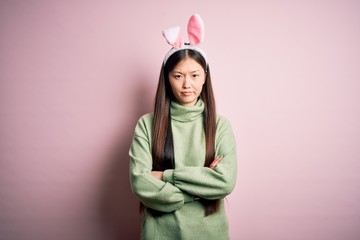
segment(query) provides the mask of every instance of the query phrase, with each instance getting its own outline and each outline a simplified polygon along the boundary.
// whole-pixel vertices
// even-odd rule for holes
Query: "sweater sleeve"
[[[164,181],[171,183],[180,189],[193,195],[206,199],[220,199],[231,193],[235,186],[236,180],[237,168],[236,145],[235,138],[229,121],[224,118],[220,118],[217,124],[216,141],[216,156],[224,156],[220,162],[213,170],[207,167],[197,166],[185,166],[177,167],[173,170],[166,170],[164,173]]]
[[[193,196],[190,195],[182,191],[171,183],[162,181],[156,178],[151,175],[152,167],[152,161],[150,141],[148,127],[144,118],[143,118],[138,121],[132,143],[129,151],[130,161],[129,167],[131,188],[134,193],[145,206],[162,212],[172,212],[182,207],[187,202],[193,201]]]

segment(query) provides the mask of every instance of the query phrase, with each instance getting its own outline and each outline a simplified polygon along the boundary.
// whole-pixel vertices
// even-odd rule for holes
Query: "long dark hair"
[[[205,83],[204,84],[200,95],[204,103],[205,107],[203,115],[205,132],[206,145],[205,162],[204,166],[209,167],[215,157],[215,143],[216,121],[216,109],[209,68],[203,56],[195,50],[189,49],[184,49],[176,52],[170,56],[166,63],[162,65],[155,99],[153,132],[152,145],[153,169],[155,171],[163,171],[167,169],[174,169],[175,165],[172,129],[171,130],[170,102],[174,100],[174,96],[172,92],[169,80],[169,74],[175,67],[178,63],[186,57],[190,57],[202,66],[206,73]],[[220,204],[220,200],[212,200],[200,199],[201,202],[205,210],[205,215],[209,215],[218,211]]]

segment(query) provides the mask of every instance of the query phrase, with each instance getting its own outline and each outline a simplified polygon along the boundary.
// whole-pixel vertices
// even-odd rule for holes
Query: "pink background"
[[[161,62],[169,47],[161,35],[161,29],[177,25],[185,27],[189,16],[196,12],[204,18],[206,30],[205,42],[202,46],[209,56],[218,110],[231,121],[238,141],[238,176],[236,190],[226,199],[232,239],[261,240],[353,240],[360,238],[360,2],[347,0],[245,1],[221,1],[222,4],[195,0],[168,1],[23,1],[0,1],[0,238],[5,240],[32,239],[96,240],[101,239],[138,239],[140,220],[138,212],[138,202],[129,189],[127,153],[136,121],[142,114],[151,111]]]

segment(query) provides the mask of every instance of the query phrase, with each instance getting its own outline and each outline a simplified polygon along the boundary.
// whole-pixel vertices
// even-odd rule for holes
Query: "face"
[[[172,91],[176,99],[177,103],[183,106],[193,106],[196,104],[197,100],[201,93],[203,85],[205,82],[205,72],[201,65],[191,58],[186,56],[182,61],[179,62],[169,74],[169,79]]]

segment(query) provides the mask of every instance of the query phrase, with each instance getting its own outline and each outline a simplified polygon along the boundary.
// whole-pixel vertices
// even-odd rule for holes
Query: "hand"
[[[152,176],[153,176],[158,179],[161,180],[163,180],[163,172],[161,171],[153,171],[151,172]]]
[[[214,169],[217,165],[222,159],[224,157],[220,156],[217,156],[210,165],[209,167],[212,169]]]

